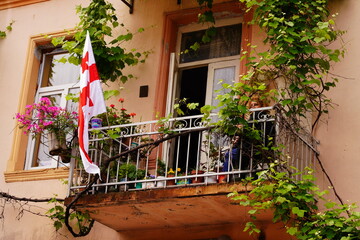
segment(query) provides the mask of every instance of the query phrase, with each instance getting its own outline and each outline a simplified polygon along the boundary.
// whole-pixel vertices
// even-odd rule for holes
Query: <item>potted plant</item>
[[[151,181],[143,183],[143,188],[149,189],[150,188],[154,188],[155,186],[155,181]],[[149,175],[144,178],[146,179],[154,179],[156,178],[155,175]]]
[[[192,183],[203,183],[204,181],[204,177],[196,177],[192,178]],[[202,174],[206,173],[202,170],[199,170],[195,169],[190,171],[190,175],[196,175]]]
[[[141,169],[137,169],[136,172],[136,179],[138,180],[145,179],[146,174],[146,170]],[[138,188],[143,188],[143,186],[144,184],[140,182],[139,182],[135,184],[135,187]]]
[[[54,105],[49,98],[44,97],[40,99],[39,103],[35,103],[31,105],[26,106],[24,114],[18,113],[16,114],[16,118],[19,124],[19,128],[24,129],[24,134],[31,134],[33,138],[40,137],[41,134],[47,134],[48,138],[49,154],[54,156],[57,155],[62,156],[62,159],[66,159],[70,152],[69,150],[70,146],[69,136],[74,134],[74,132],[77,128],[77,122],[78,114],[75,112],[70,112],[60,107]]]
[[[121,179],[134,180],[136,179],[137,170],[135,165],[131,163],[123,163],[119,168],[118,176],[120,180]]]
[[[167,176],[168,178],[175,177],[175,172],[171,167],[167,173]],[[167,180],[167,185],[176,185],[175,180],[176,179],[171,179],[173,180]],[[176,175],[179,176],[181,170],[182,169],[178,168],[176,170]]]
[[[100,114],[95,117],[96,119],[100,119],[102,123],[102,126],[112,126],[117,125],[128,124],[132,122],[132,120],[136,115],[136,113],[127,113],[127,109],[125,109],[123,105],[124,101],[124,98],[120,98],[117,100],[121,103],[121,107],[119,111],[114,104],[110,104],[109,106],[106,106],[106,113],[104,113]]]

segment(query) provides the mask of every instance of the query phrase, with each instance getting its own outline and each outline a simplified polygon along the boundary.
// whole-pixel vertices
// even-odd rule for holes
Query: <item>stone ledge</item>
[[[47,169],[42,169],[26,170],[7,172],[4,173],[5,178],[5,182],[9,183],[14,182],[35,181],[41,180],[58,179],[64,178],[67,179],[69,174],[69,169],[67,168],[61,168],[53,169],[55,168],[51,168]]]
[[[81,207],[85,206],[88,207],[97,206],[95,207],[123,204],[139,203],[163,201],[165,199],[181,198],[202,197],[212,195],[226,195],[234,190],[241,192],[250,191],[254,188],[251,186],[245,186],[240,182],[236,183],[214,184],[195,186],[188,185],[183,187],[157,188],[132,191],[104,193],[100,193],[87,195],[81,197],[76,204],[76,206]],[[72,196],[65,199],[65,205],[68,205],[71,201],[73,197]]]

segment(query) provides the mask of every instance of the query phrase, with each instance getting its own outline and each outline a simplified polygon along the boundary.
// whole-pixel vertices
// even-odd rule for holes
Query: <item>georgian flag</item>
[[[100,174],[100,170],[98,166],[92,162],[88,154],[89,142],[88,127],[89,121],[92,117],[104,112],[106,112],[106,108],[104,100],[100,81],[94,57],[90,39],[89,32],[87,32],[85,44],[83,52],[83,57],[81,62],[80,85],[79,113],[79,121],[78,131],[79,145],[81,157],[85,171],[92,174]]]

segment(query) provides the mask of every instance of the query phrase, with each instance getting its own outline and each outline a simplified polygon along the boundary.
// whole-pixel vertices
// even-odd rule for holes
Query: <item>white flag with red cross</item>
[[[81,157],[85,171],[92,174],[100,174],[100,170],[98,166],[94,163],[93,163],[88,154],[89,144],[88,126],[91,118],[106,111],[106,106],[104,101],[103,94],[99,77],[95,61],[90,38],[89,33],[87,32],[85,44],[83,52],[83,57],[81,62],[80,85],[79,115],[79,122],[78,131],[79,145]]]

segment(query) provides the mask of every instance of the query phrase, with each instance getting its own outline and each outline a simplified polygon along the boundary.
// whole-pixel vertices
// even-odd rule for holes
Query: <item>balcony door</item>
[[[168,115],[173,113],[173,105],[180,99],[186,98],[188,102],[192,102],[199,103],[199,108],[194,110],[190,110],[183,109],[187,116],[191,116],[200,114],[200,107],[207,105],[217,106],[218,102],[215,96],[226,93],[221,91],[222,83],[226,83],[231,84],[238,80],[240,61],[241,31],[242,25],[238,22],[242,19],[225,20],[225,24],[217,28],[217,33],[210,43],[202,45],[197,51],[190,51],[190,47],[194,42],[199,41],[204,34],[204,30],[200,30],[194,31],[193,26],[187,26],[179,29],[177,53],[171,54],[168,90],[166,111]],[[195,168],[200,158],[197,144],[200,142],[201,134],[192,134],[191,137],[184,137],[176,142],[181,142],[181,146],[175,148],[179,150],[170,150],[174,148],[172,147],[166,152],[170,158],[170,165],[188,169]]]

